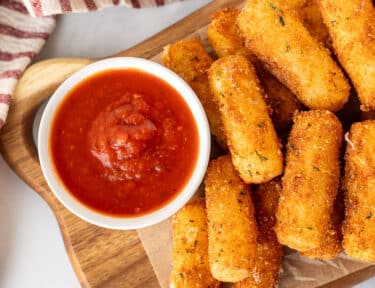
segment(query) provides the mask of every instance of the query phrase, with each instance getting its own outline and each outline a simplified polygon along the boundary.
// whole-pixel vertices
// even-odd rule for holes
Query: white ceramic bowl
[[[38,144],[39,158],[43,173],[51,190],[64,206],[77,216],[93,224],[103,227],[114,229],[135,229],[145,227],[163,221],[175,213],[187,203],[197,190],[203,179],[208,164],[210,151],[210,135],[208,122],[203,107],[192,89],[178,76],[173,72],[163,66],[151,61],[139,58],[129,57],[119,57],[102,60],[89,65],[75,73],[63,83],[58,88],[50,99],[43,113],[39,129],[38,138]],[[80,203],[65,187],[56,172],[54,171],[52,157],[50,151],[50,145],[51,125],[54,118],[54,114],[62,101],[69,91],[78,83],[91,75],[101,71],[115,68],[136,68],[154,75],[164,80],[174,87],[185,100],[192,112],[198,129],[199,139],[199,149],[197,162],[191,178],[181,192],[171,201],[157,210],[141,216],[135,217],[113,217],[105,215],[95,211]]]

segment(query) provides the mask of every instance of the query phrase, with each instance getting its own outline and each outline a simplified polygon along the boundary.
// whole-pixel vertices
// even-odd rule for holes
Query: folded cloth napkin
[[[75,12],[83,12],[94,11],[105,7],[121,5],[134,8],[151,7],[159,6],[180,0],[23,0],[0,0],[0,129],[4,124],[15,87],[24,70],[33,58],[41,49],[52,32],[56,24],[56,17],[51,15]]]

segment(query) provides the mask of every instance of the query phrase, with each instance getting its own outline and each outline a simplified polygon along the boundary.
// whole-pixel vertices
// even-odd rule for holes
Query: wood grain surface
[[[158,281],[136,231],[118,231],[101,228],[80,220],[61,205],[49,189],[42,174],[32,136],[32,125],[35,113],[42,102],[47,99],[62,82],[77,70],[95,61],[94,59],[65,58],[59,58],[38,62],[27,69],[18,84],[6,124],[0,132],[0,152],[11,168],[46,201],[53,211],[58,221],[68,254],[82,287],[87,288],[102,288],[159,287]],[[244,0],[215,0],[208,5],[144,42],[114,56],[136,56],[159,61],[162,48],[167,44],[190,36],[199,34],[209,22],[210,16],[213,12],[222,7],[239,6],[243,4]],[[375,274],[375,266],[369,266],[320,287],[328,288],[341,287],[351,287],[355,284]]]
[[[69,256],[82,287],[87,288],[98,288],[159,287],[156,277],[145,253],[136,231],[118,231],[101,228],[88,223],[79,219],[62,206],[49,189],[44,179],[39,163],[36,149],[32,139],[32,123],[37,109],[43,101],[47,99],[62,82],[77,70],[95,61],[91,59],[65,58],[60,58],[42,61],[31,66],[24,73],[17,86],[6,124],[0,133],[0,152],[11,168],[46,201],[53,211],[59,224],[66,248]],[[152,58],[159,54],[166,44],[187,37],[200,28],[208,24],[210,16],[214,11],[222,7],[238,6],[243,0],[216,0],[177,23],[142,43],[134,47],[112,56],[136,56],[146,58]]]

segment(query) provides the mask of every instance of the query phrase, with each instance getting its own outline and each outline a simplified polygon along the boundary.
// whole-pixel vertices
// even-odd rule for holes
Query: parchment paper
[[[371,264],[358,261],[352,259],[343,254],[334,260],[327,261],[317,260],[312,260],[299,256],[298,252],[286,248],[285,254],[280,272],[280,288],[313,288],[320,287],[328,283],[330,283],[371,266]],[[170,276],[171,268],[172,236],[171,231],[171,218],[165,221],[147,228],[138,230],[138,233],[147,254],[154,269],[156,275],[162,288],[168,288]],[[199,38],[206,47],[210,54],[212,51],[208,44],[207,37],[207,27],[204,27],[186,38]],[[355,275],[356,280],[363,280],[370,276],[369,273],[363,273],[363,278],[361,279],[361,275]],[[161,63],[161,53],[151,60]],[[350,286],[346,285],[345,287],[351,287],[351,283]],[[340,288],[345,286],[339,285]]]
[[[334,260],[325,261],[319,260],[312,260],[299,256],[298,252],[292,250],[286,249],[285,254],[280,272],[280,288],[292,287],[305,288],[313,288],[320,287],[325,284],[332,282],[345,276],[370,266],[370,264],[357,261],[350,258],[343,254]],[[171,234],[171,219],[144,229],[137,230],[146,252],[155,271],[157,277],[162,288],[168,288],[170,276],[171,268],[172,235]]]

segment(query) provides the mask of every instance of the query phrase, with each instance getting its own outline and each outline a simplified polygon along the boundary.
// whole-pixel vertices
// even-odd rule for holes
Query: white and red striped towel
[[[17,81],[33,57],[40,51],[56,24],[56,19],[53,15],[64,13],[94,11],[105,7],[122,5],[137,8],[159,6],[169,3],[174,2],[179,0],[22,0],[0,0],[0,128],[3,126],[11,103],[12,97]]]

